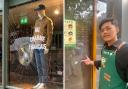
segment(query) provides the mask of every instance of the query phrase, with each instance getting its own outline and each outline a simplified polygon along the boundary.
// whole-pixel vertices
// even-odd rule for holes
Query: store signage
[[[23,25],[24,25],[28,24],[28,18],[26,17],[21,17],[20,20],[20,24]]]
[[[76,47],[76,22],[73,20],[65,20],[64,23],[64,43],[65,47],[69,47],[74,48]]]

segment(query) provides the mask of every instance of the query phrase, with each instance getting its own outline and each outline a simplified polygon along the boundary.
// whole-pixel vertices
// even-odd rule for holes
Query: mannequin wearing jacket
[[[50,45],[51,45],[53,30],[53,24],[52,20],[48,17],[46,16],[45,11],[46,7],[45,9],[45,5],[40,4],[39,6],[35,8],[35,10],[39,18],[39,19],[36,20],[35,24],[35,28],[33,36],[36,39],[32,42],[37,46],[35,46],[34,53],[36,61],[38,76],[38,81],[37,85],[36,85],[32,88],[37,89],[44,89],[46,88],[46,84],[48,81],[48,73],[47,66],[47,62],[45,58],[45,53],[46,55],[49,51]]]

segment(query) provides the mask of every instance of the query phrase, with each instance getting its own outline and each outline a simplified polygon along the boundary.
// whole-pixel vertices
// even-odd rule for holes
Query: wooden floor
[[[29,76],[22,76],[19,74],[14,73],[16,72],[10,72],[9,75],[9,86],[12,86],[23,89],[32,89],[33,86],[35,86],[36,76],[35,78],[32,76],[33,77]],[[47,85],[47,89],[63,89],[63,85],[61,84],[50,83]],[[1,82],[2,79],[2,66],[0,61],[0,84],[2,81]]]
[[[33,89],[31,88],[35,85],[25,83],[23,84],[19,84],[13,85],[19,88],[26,89]],[[48,86],[47,84],[47,89],[63,89],[63,86],[62,85],[50,84]]]
[[[13,85],[19,88],[26,89],[32,89],[32,88],[34,85],[26,83],[22,84],[19,84]]]

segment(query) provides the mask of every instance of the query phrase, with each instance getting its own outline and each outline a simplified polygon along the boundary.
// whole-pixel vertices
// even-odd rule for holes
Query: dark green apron
[[[102,57],[101,62],[102,66],[100,70],[100,78],[99,85],[99,89],[126,89],[126,82],[123,81],[118,74],[116,68],[115,62],[115,58],[116,52],[115,51],[103,49],[102,52]]]

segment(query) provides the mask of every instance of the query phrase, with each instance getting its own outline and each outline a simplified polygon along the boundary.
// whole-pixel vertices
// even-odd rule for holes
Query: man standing
[[[36,61],[37,70],[38,74],[38,81],[37,85],[32,88],[37,89],[44,89],[46,88],[46,84],[48,81],[48,77],[47,62],[45,58],[45,55],[43,54],[47,54],[49,51],[50,45],[52,40],[53,30],[53,24],[52,20],[48,17],[46,16],[45,11],[46,8],[45,5],[40,4],[39,6],[34,9],[36,11],[39,18],[39,19],[36,20],[34,34],[33,33],[33,38],[32,40],[35,46],[34,47],[34,53]]]
[[[116,20],[112,18],[106,18],[108,19],[104,19],[99,26],[100,32],[102,38],[105,42],[105,43],[102,49],[101,54],[101,60],[93,61],[91,61],[89,57],[84,58],[83,62],[87,65],[94,65],[98,70],[100,67],[100,76],[99,85],[99,89],[127,89],[126,86],[127,86],[128,78],[128,44],[127,44],[119,39],[118,40],[117,34],[119,33],[119,29],[118,24]]]

